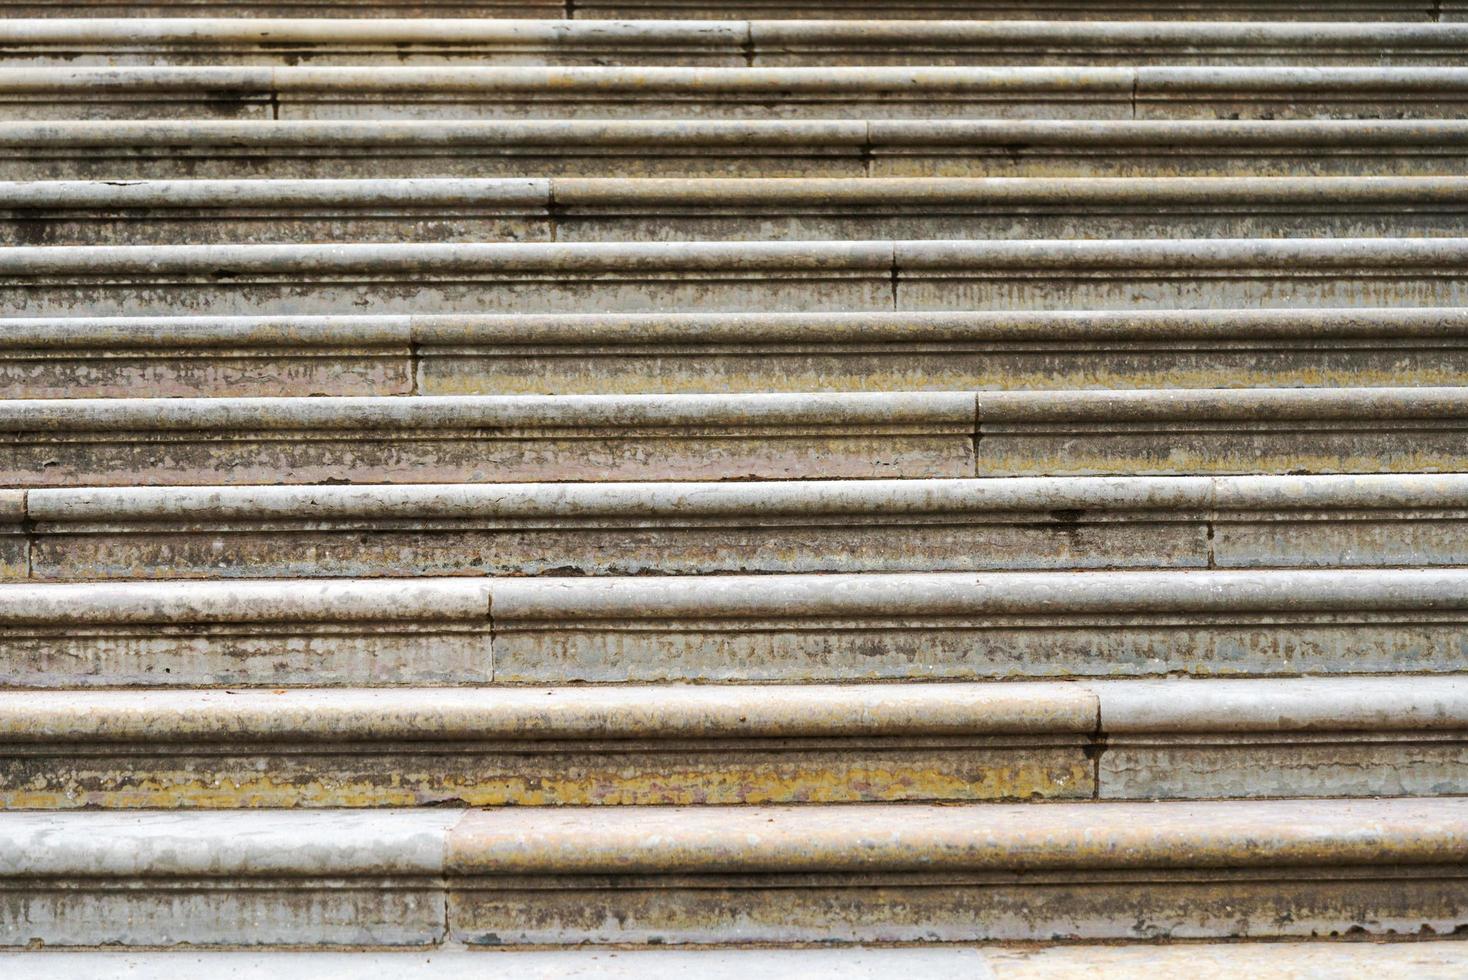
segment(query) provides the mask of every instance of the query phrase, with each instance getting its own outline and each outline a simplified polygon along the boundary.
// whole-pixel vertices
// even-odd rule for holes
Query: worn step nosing
[[[16,523],[26,519],[40,523],[239,521],[319,521],[342,519],[636,518],[795,517],[1030,512],[1181,512],[1249,515],[1250,511],[1308,511],[1468,510],[1468,474],[1365,475],[1193,477],[1035,477],[954,479],[764,481],[757,483],[692,482],[559,484],[450,484],[331,486],[80,487],[0,490],[0,515]]]
[[[1234,734],[1458,731],[1468,729],[1468,676],[1435,675],[1425,676],[1051,682],[935,683],[897,685],[621,686],[525,689],[518,688],[67,691],[0,692],[0,739],[13,744],[223,741],[365,741],[704,738],[873,737],[1004,734]]]
[[[1052,148],[1206,149],[1216,151],[1261,148],[1325,151],[1342,148],[1435,148],[1448,153],[1461,148],[1468,122],[1457,120],[1225,120],[1219,121],[925,120],[568,120],[431,121],[399,120],[280,121],[269,123],[224,120],[0,121],[0,145],[15,150],[59,150],[67,148],[227,146],[246,150],[273,147],[315,148],[334,143],[385,152],[400,146],[468,147],[491,146],[631,147],[650,152],[706,147],[750,150],[763,147],[845,147],[852,155],[933,145],[1012,151],[1017,143],[1036,153]]]
[[[508,624],[566,621],[765,619],[792,623],[823,618],[940,617],[1028,615],[1054,618],[1136,614],[1218,615],[1270,612],[1286,613],[1380,611],[1452,613],[1468,604],[1468,571],[1453,569],[1338,570],[894,573],[672,577],[532,578],[420,578],[408,583],[374,579],[0,584],[0,621],[13,625],[382,622],[423,619]]]
[[[0,347],[13,357],[28,351],[91,351],[332,348],[402,350],[415,343],[424,357],[469,347],[515,354],[519,348],[593,345],[632,350],[670,345],[758,349],[759,345],[848,343],[893,346],[929,342],[1019,344],[1137,342],[1209,343],[1274,339],[1315,341],[1326,335],[1338,340],[1455,340],[1468,335],[1468,309],[1450,307],[1296,309],[1217,309],[1144,311],[782,313],[357,315],[277,316],[40,317],[0,319]]]
[[[886,240],[827,242],[684,242],[292,245],[18,246],[0,250],[0,272],[20,286],[27,278],[83,281],[191,277],[218,282],[221,272],[231,276],[287,274],[294,279],[355,273],[437,275],[541,273],[562,274],[697,272],[719,273],[840,272],[1035,276],[1046,273],[1167,271],[1174,277],[1229,271],[1279,274],[1281,264],[1296,274],[1340,273],[1371,268],[1429,272],[1457,271],[1468,265],[1468,238],[1383,238],[1051,240],[1000,241]]]
[[[1346,47],[1377,51],[1401,48],[1451,49],[1468,40],[1468,27],[1454,24],[1251,23],[1211,22],[1196,23],[955,21],[901,22],[882,21],[698,20],[628,21],[433,19],[396,20],[239,18],[97,18],[71,20],[14,18],[0,27],[0,47],[13,48],[24,45],[160,46],[168,54],[184,43],[207,47],[254,43],[265,45],[295,43],[349,46],[415,44],[457,47],[482,45],[556,49],[586,46],[601,49],[671,44],[711,48],[791,45],[841,48],[997,45],[1186,47],[1227,46],[1230,52],[1277,45],[1304,49]]]
[[[938,806],[861,804],[841,807],[710,807],[508,808],[489,811],[436,810],[217,812],[202,813],[14,812],[0,816],[0,874],[13,881],[52,878],[268,878],[272,876],[493,875],[549,875],[1151,869],[1458,864],[1468,843],[1468,803],[1455,799],[1426,800],[1133,803]]]
[[[1468,177],[1245,177],[1109,178],[789,178],[781,181],[735,178],[461,178],[139,180],[135,181],[56,180],[0,182],[0,210],[19,216],[126,213],[137,218],[137,211],[233,213],[289,213],[295,209],[327,208],[345,213],[389,214],[475,208],[510,215],[546,213],[554,205],[558,218],[659,209],[721,208],[784,210],[792,213],[904,207],[1044,207],[1081,213],[1090,208],[1180,205],[1336,208],[1373,204],[1450,208],[1468,202]]]

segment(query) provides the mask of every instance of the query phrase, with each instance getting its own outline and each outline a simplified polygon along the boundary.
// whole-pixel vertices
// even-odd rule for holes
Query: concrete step
[[[1161,4],[1153,0],[1050,0],[1036,5],[1013,0],[984,0],[978,3],[949,0],[912,0],[896,5],[878,5],[869,0],[833,0],[792,8],[758,0],[713,5],[706,0],[580,0],[573,4],[543,0],[436,0],[432,3],[378,0],[365,3],[346,0],[251,0],[226,5],[216,0],[88,0],[83,4],[62,4],[54,0],[2,0],[0,11],[17,18],[214,17],[350,17],[362,19],[471,17],[476,18],[689,18],[723,20],[748,17],[869,19],[880,18],[962,20],[1173,21],[1292,21],[1449,22],[1463,20],[1468,8],[1461,0],[1321,0],[1292,4],[1277,0],[1231,0],[1225,4],[1197,2]]]
[[[1457,927],[1468,805],[1462,798],[1197,802],[745,807],[644,807],[176,812],[8,812],[0,815],[0,864],[9,898],[0,913],[0,941],[8,945],[286,945],[375,947],[463,943],[471,947],[523,944],[929,941],[1200,938],[1451,932]]]
[[[170,181],[61,181],[0,183],[0,245],[151,245],[343,242],[634,241],[818,239],[1046,239],[1456,236],[1468,229],[1468,177],[1346,178],[1069,178],[620,179],[616,178]]]
[[[9,687],[46,688],[255,686],[268,688],[344,686],[714,682],[755,683],[1154,677],[1167,675],[1288,677],[1303,674],[1449,674],[1461,670],[1468,591],[1462,570],[1356,570],[1221,571],[753,576],[373,580],[8,584],[0,587],[0,658]]]
[[[0,952],[0,970],[23,971],[28,980],[66,980],[104,975],[140,980],[177,980],[206,975],[242,980],[352,980],[365,974],[427,980],[449,975],[474,980],[496,980],[508,973],[529,980],[559,980],[566,977],[665,980],[695,975],[713,980],[736,980],[756,974],[801,980],[821,980],[838,975],[856,980],[882,980],[896,974],[921,980],[1016,980],[1131,977],[1143,972],[1169,980],[1220,980],[1241,975],[1274,980],[1317,975],[1349,980],[1365,980],[1398,972],[1426,980],[1458,980],[1468,966],[1468,946],[1460,942],[1414,940],[1402,942],[1270,942],[1024,945],[896,947],[653,949],[497,950],[410,952],[82,951]]]
[[[689,483],[597,483],[357,486],[227,486],[99,489],[71,487],[0,492],[5,578],[34,580],[465,575],[568,575],[972,571],[1133,568],[1375,568],[1468,565],[1468,475],[1399,474],[1374,476],[1116,477]]]
[[[1463,472],[1468,469],[1468,387],[1227,389],[691,395],[457,396],[326,398],[137,398],[0,400],[0,485],[27,488],[76,486],[433,483],[932,478],[1045,476]]]
[[[626,67],[318,67],[306,66],[146,67],[0,68],[0,120],[213,119],[307,121],[366,119],[748,119],[940,118],[1129,120],[1462,118],[1468,108],[1468,69],[1453,67],[843,67],[732,68]]]
[[[197,17],[184,19],[13,19],[0,23],[0,66],[272,65],[425,66],[448,64],[551,66],[645,65],[727,67],[788,67],[806,65],[904,65],[1005,66],[1010,65],[1457,66],[1468,43],[1468,25],[1435,23],[1353,24],[983,21],[699,21],[255,19]]]
[[[0,692],[0,805],[3,809],[345,807],[456,805],[647,805],[1101,799],[1160,799],[1460,795],[1468,790],[1468,675],[1117,681],[1055,683],[446,689],[379,689]]]
[[[269,245],[32,246],[0,248],[0,304],[10,316],[264,315],[331,315],[355,310],[397,314],[490,313],[985,311],[1128,310],[1259,306],[1271,308],[1458,306],[1468,300],[1468,238],[1402,238],[855,241]]]
[[[547,176],[619,177],[1098,176],[1443,176],[1468,174],[1468,125],[1460,120],[1257,120],[1221,121],[909,120],[875,118],[868,120],[443,120],[231,121],[209,120],[0,122],[0,179],[325,178]]]
[[[525,314],[0,318],[0,399],[31,399],[154,396],[475,395],[1007,390],[1085,388],[1358,387],[1462,384],[1468,377],[1468,310],[1446,307],[1295,310],[1221,309],[1186,311],[979,313]]]

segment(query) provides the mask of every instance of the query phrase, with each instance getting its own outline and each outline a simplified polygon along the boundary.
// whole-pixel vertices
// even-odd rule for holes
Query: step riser
[[[325,65],[405,67],[453,64],[536,66],[642,65],[710,67],[790,67],[806,65],[1118,66],[1458,66],[1464,31],[1450,24],[1332,25],[1253,24],[1005,23],[951,20],[901,25],[888,22],[678,21],[657,23],[449,21],[380,24],[369,20],[240,22],[233,20],[138,21],[94,19],[70,22],[13,20],[0,26],[0,67]]]
[[[643,879],[622,891],[595,881],[557,881],[564,889],[540,891],[544,878],[452,890],[449,913],[455,936],[468,944],[612,942],[649,943],[718,943],[737,933],[744,941],[776,943],[850,941],[896,942],[1000,940],[1209,938],[1247,934],[1250,938],[1333,935],[1359,930],[1368,934],[1445,933],[1456,928],[1463,884],[1456,867],[1361,876],[1311,869],[1277,868],[1262,882],[1224,874],[1154,873],[1137,877],[1067,877],[1016,884],[946,875],[915,881],[879,875],[811,882],[783,878],[778,882],[701,876],[696,880]]]
[[[458,880],[448,891],[432,880],[358,878],[344,889],[339,881],[263,880],[247,891],[212,879],[182,879],[134,891],[101,890],[87,881],[21,882],[0,923],[0,942],[21,947],[36,938],[51,946],[85,945],[416,946],[458,941],[474,947],[520,944],[630,943],[717,944],[737,935],[742,942],[900,942],[997,940],[1211,938],[1309,937],[1361,931],[1369,935],[1452,933],[1462,890],[1461,869],[1452,867],[1356,874],[1313,868],[1279,868],[1262,881],[1231,873],[1185,872],[1062,877],[1019,884],[951,875],[913,876],[698,876],[694,879],[636,878],[625,888],[608,888],[600,878]]]
[[[1091,799],[1096,788],[1087,737],[1046,734],[1004,738],[890,738],[731,740],[680,740],[495,744],[429,741],[391,745],[263,744],[140,746],[119,751],[73,744],[6,746],[0,768],[0,808],[66,809],[85,806],[115,808],[360,807],[451,805],[656,805],[916,801]],[[1407,732],[1402,744],[1364,752],[1352,786],[1416,785],[1440,794],[1468,784],[1468,768],[1461,745],[1420,744]],[[1337,795],[1327,772],[1316,783],[1315,795]],[[1148,772],[1134,774],[1132,784],[1141,784]]]
[[[1382,385],[1456,385],[1468,377],[1468,317],[1462,309],[1359,309],[1352,310],[1038,314],[842,314],[655,315],[255,318],[90,318],[0,321],[0,399],[131,397],[144,390],[162,396],[446,395],[1073,389],[1083,388],[1346,387]]]
[[[179,744],[114,747],[75,743],[6,745],[0,771],[0,805],[7,809],[342,807],[430,806],[652,805],[1105,799],[1109,800],[1299,798],[1462,795],[1468,792],[1468,733],[1406,731],[1377,734],[1339,733],[1248,735],[1110,736],[1104,742],[1081,736],[1044,735],[1004,738],[781,740],[768,747],[748,741],[555,743],[502,745],[456,742],[252,745],[243,737],[221,746]]]
[[[1468,79],[1457,69],[1085,68],[837,68],[811,69],[541,68],[238,68],[0,69],[0,121],[178,119],[283,121],[484,119],[843,119],[1216,120],[1461,118],[1468,107]]]
[[[911,239],[1048,239],[1454,237],[1468,232],[1468,205],[1405,202],[1392,205],[1260,206],[1246,210],[1202,204],[1173,211],[1154,205],[1102,213],[1071,209],[1026,210],[990,204],[908,205],[899,202],[867,209],[809,208],[764,209],[745,206],[650,209],[609,216],[577,215],[575,208],[558,208],[557,214],[472,213],[474,209],[427,209],[415,216],[410,208],[393,208],[390,216],[343,212],[302,216],[293,213],[138,210],[69,214],[41,209],[0,209],[0,245],[174,245],[305,244],[328,241],[454,243],[493,242],[632,242]]]
[[[889,121],[879,117],[872,121],[640,122],[304,122],[267,126],[244,122],[0,123],[0,178],[8,180],[65,179],[483,177],[682,177],[914,177],[1401,176],[1468,175],[1467,131],[1460,122],[1155,122]]]
[[[385,18],[526,18],[557,19],[573,16],[580,19],[706,19],[726,22],[734,18],[975,20],[1150,21],[1250,21],[1399,22],[1422,23],[1461,21],[1468,12],[1457,1],[1394,3],[1364,0],[1314,0],[1307,4],[1291,4],[1273,0],[1219,4],[1161,5],[1150,0],[1112,0],[1106,3],[1049,2],[1037,5],[995,0],[977,4],[941,0],[893,5],[847,0],[793,8],[756,0],[713,6],[682,0],[624,3],[577,2],[573,7],[549,0],[450,0],[428,4],[383,2],[352,3],[341,0],[270,0],[225,4],[213,0],[137,3],[115,0],[88,3],[85,8],[42,0],[6,0],[0,9],[15,18],[138,17],[303,17],[380,19]]]
[[[587,394],[936,391],[1095,388],[1340,387],[1461,385],[1468,379],[1468,346],[1459,338],[1334,338],[1327,335],[1306,344],[1242,338],[1234,342],[1072,342],[1042,339],[1013,347],[941,340],[846,351],[789,346],[752,346],[725,353],[723,346],[673,344],[609,351],[602,344],[533,350],[511,347],[418,347],[416,366],[408,349],[263,348],[213,351],[136,348],[89,352],[6,350],[0,364],[0,399],[128,398],[143,390],[160,397],[220,397]]]

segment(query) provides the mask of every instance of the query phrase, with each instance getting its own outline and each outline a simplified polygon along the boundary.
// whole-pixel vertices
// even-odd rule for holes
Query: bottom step
[[[804,943],[1334,936],[1351,933],[1428,936],[1468,932],[1468,798],[1446,799],[925,805],[879,804],[687,808],[663,807],[169,812],[0,812],[0,944],[13,946],[194,945],[334,946]]]
[[[1425,980],[1456,980],[1468,974],[1468,942],[1306,942],[1004,948],[933,947],[792,949],[511,951],[410,953],[406,952],[329,953],[319,952],[45,952],[0,954],[0,975],[29,980],[91,980],[97,976],[138,980],[195,980],[198,976],[234,980],[354,980],[365,975],[402,980],[502,980],[548,980],[571,977],[611,980],[743,980],[750,977],[775,977],[784,980],[891,980],[1044,980],[1148,977],[1185,980],[1287,980],[1309,977],[1372,980],[1396,976]]]

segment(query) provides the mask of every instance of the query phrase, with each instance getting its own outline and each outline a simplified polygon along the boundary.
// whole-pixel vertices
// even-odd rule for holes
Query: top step
[[[878,0],[822,0],[794,7],[772,0],[444,0],[245,0],[236,4],[222,0],[81,0],[0,0],[0,19],[20,17],[168,17],[173,16],[419,18],[427,17],[626,19],[691,18],[721,20],[766,17],[809,19],[870,19],[1138,21],[1393,21],[1418,22],[1468,20],[1468,3],[1463,0],[1228,0],[1217,2],[1162,3],[1157,0],[984,0],[975,3],[952,0],[905,0],[899,3],[883,3]]]
[[[255,19],[198,17],[171,19],[104,18],[0,20],[0,66],[116,66],[371,65],[422,66],[460,64],[531,66],[659,65],[768,68],[810,65],[1091,66],[1459,66],[1468,52],[1468,24],[1193,23],[994,21],[697,21],[588,21],[500,19]]]

